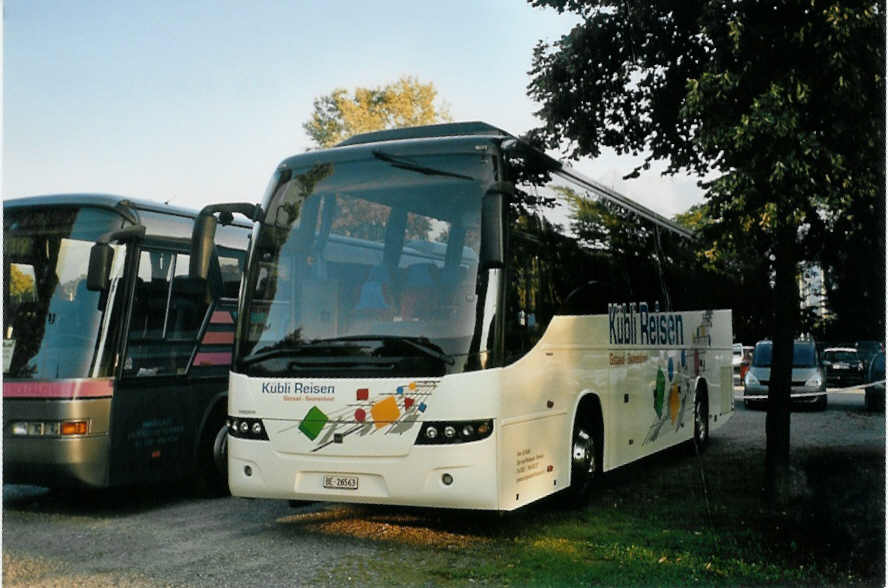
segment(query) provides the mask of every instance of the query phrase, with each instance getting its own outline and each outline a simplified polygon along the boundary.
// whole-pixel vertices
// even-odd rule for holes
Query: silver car
[[[821,410],[826,408],[827,404],[826,382],[821,362],[814,342],[809,340],[796,340],[793,346],[793,357],[791,393],[791,400],[795,403],[813,404]],[[766,340],[757,343],[754,350],[752,362],[744,378],[744,403],[746,407],[767,402],[772,358],[772,342]]]

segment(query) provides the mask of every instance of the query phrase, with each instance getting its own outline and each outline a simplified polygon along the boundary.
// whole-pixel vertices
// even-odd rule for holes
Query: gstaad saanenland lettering
[[[335,385],[331,385],[311,384],[299,382],[262,382],[261,388],[262,394],[335,394]]]
[[[678,313],[650,311],[647,302],[624,304],[608,304],[609,330],[609,344],[668,345],[684,345],[683,317]]]

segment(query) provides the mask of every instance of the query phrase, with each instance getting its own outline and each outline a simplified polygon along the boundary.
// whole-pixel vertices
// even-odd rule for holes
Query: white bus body
[[[561,490],[582,500],[596,475],[686,441],[702,442],[733,413],[731,310],[721,310],[697,265],[692,235],[664,218],[570,171],[506,133],[480,123],[392,131],[358,137],[337,148],[294,156],[278,166],[261,209],[255,208],[256,227],[240,298],[236,343],[229,388],[228,476],[234,496],[498,510],[509,511]]]
[[[692,438],[694,397],[705,386],[709,404],[709,431],[719,428],[733,412],[730,311],[680,313],[685,345],[609,344],[609,316],[555,317],[536,347],[519,361],[507,367],[416,381],[408,379],[312,380],[250,378],[232,373],[229,395],[229,413],[234,418],[274,414],[262,419],[270,442],[229,438],[229,483],[233,495],[257,497],[500,510],[511,510],[570,486],[571,431],[579,401],[588,394],[600,400],[604,426],[603,469],[607,471]],[[468,421],[493,419],[493,435],[477,442],[451,445],[415,445],[424,422]],[[314,406],[331,418],[313,439],[298,427]],[[324,488],[328,476],[357,481],[356,488]],[[353,418],[356,410],[363,410],[367,419],[362,425]],[[640,330],[641,316],[635,315],[633,329]],[[374,406],[380,407],[380,420],[372,419]],[[358,400],[358,390],[368,390],[366,399]],[[665,385],[658,399],[658,375]],[[397,414],[384,412],[395,405]]]

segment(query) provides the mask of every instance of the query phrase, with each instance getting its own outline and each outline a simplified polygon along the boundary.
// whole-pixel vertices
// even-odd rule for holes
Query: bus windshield
[[[242,328],[235,369],[254,375],[396,376],[400,373],[435,375],[472,368],[466,359],[487,349],[479,328],[486,306],[478,290],[482,195],[493,174],[489,156],[474,154],[429,155],[405,157],[375,152],[367,159],[319,163],[301,168],[279,168],[270,184],[266,217],[255,237],[244,301]]]
[[[109,334],[102,332],[103,316],[111,311],[111,302],[100,311],[100,293],[86,290],[86,279],[90,249],[100,235],[123,227],[123,217],[110,211],[95,208],[59,207],[47,208],[11,207],[4,210],[3,258],[5,283],[3,303],[3,373],[5,378],[46,379],[109,376],[114,353],[106,352]]]

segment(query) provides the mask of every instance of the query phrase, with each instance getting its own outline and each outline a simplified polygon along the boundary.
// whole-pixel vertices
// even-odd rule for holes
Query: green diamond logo
[[[303,432],[312,442],[319,434],[329,419],[325,413],[315,406],[313,406],[306,415],[299,426],[299,430]]]

